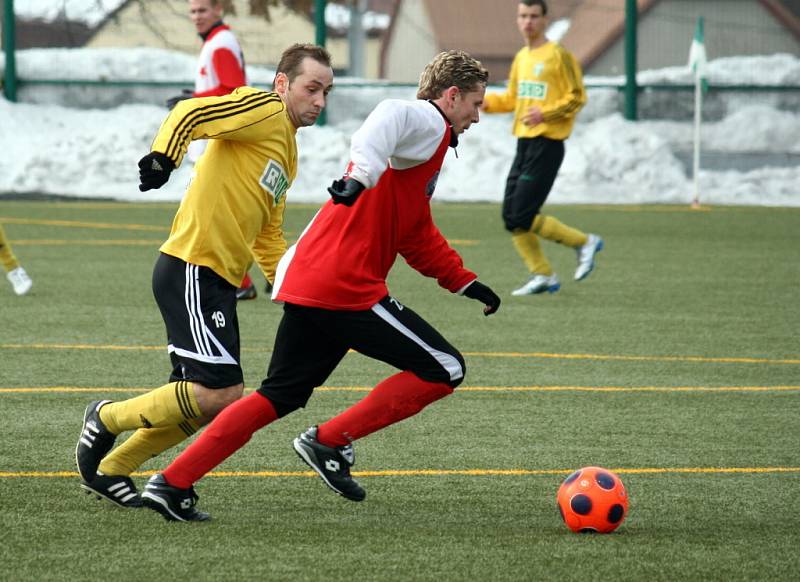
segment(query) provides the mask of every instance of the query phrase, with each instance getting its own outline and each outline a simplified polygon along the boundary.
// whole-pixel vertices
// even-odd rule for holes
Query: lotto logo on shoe
[[[188,498],[182,500],[180,504],[181,509],[188,509],[192,507],[192,500]]]
[[[339,462],[333,459],[328,459],[325,464],[325,467],[328,471],[335,472],[339,470],[340,466]]]

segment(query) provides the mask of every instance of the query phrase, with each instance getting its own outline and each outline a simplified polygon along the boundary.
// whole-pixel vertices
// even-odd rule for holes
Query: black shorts
[[[506,230],[513,231],[517,229],[530,230],[534,219],[547,199],[563,160],[565,151],[564,142],[543,137],[523,138],[518,139],[516,155],[507,179],[502,209],[502,215]]]
[[[267,376],[258,391],[272,402],[280,417],[306,404],[315,387],[322,385],[350,349],[384,362],[404,371],[411,371],[423,380],[446,383],[453,387],[458,386],[464,378],[465,364],[463,356],[430,325],[412,310],[388,296],[368,310],[356,311],[337,311],[286,304],[278,330]]]
[[[153,292],[166,326],[169,352],[173,367],[170,381],[186,380],[196,382],[208,388],[223,388],[242,383],[243,375],[240,365],[240,340],[236,304],[236,288],[209,268],[191,264],[162,252],[155,265],[152,282]]]

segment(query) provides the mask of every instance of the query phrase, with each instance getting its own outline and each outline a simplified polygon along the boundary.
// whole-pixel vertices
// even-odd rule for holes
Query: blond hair
[[[489,76],[488,72],[481,63],[462,50],[450,50],[439,53],[425,68],[420,77],[417,98],[422,99],[438,99],[445,90],[452,86],[456,86],[462,93],[467,93],[486,86]]]

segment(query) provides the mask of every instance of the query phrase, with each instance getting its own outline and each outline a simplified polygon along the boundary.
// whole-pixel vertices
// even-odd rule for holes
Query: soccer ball
[[[563,481],[557,493],[557,504],[562,517],[568,528],[577,533],[593,532],[604,533],[612,532],[623,522],[628,510],[628,498],[624,485],[618,476],[609,470],[599,467],[585,467],[574,472]]]

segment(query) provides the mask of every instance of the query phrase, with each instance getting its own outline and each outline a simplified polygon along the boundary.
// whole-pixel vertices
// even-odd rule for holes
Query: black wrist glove
[[[188,99],[193,97],[193,91],[188,89],[183,89],[181,95],[171,97],[166,100],[166,105],[169,110],[173,109],[178,102]]]
[[[165,155],[159,152],[151,152],[145,156],[138,162],[140,183],[139,190],[143,192],[152,189],[158,189],[168,181],[170,173],[174,170],[175,164]]]
[[[489,287],[475,280],[464,289],[463,294],[466,297],[480,301],[485,304],[484,313],[487,316],[496,312],[499,308],[501,300]]]
[[[349,178],[344,179],[335,180],[327,190],[331,196],[334,204],[343,204],[349,207],[353,205],[361,193],[365,190],[365,186],[355,179]]]

